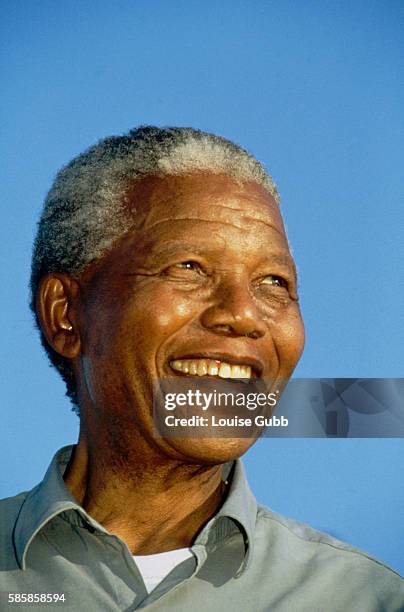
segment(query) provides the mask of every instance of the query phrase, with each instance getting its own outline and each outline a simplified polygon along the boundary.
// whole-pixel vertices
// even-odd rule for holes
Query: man
[[[404,587],[399,575],[352,547],[258,506],[248,488],[239,458],[254,441],[248,437],[160,437],[153,424],[154,381],[197,375],[202,377],[288,380],[303,350],[304,334],[297,298],[296,275],[280,213],[278,193],[270,177],[251,155],[227,140],[192,129],[142,127],[124,136],[105,139],[74,160],[59,173],[45,203],[34,248],[32,272],[32,304],[48,356],[66,381],[67,391],[80,418],[79,444],[58,451],[42,483],[32,491],[1,502],[1,573],[2,609],[23,609],[28,600],[33,610],[49,601],[65,610],[113,611],[142,609],[174,611],[351,611],[404,610]]]

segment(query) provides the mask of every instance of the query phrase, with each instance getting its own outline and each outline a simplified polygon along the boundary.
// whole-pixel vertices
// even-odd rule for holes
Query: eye
[[[175,264],[175,266],[174,267],[178,269],[188,270],[193,271],[197,271],[198,273],[202,273],[202,269],[199,263],[191,260],[188,261],[182,262]]]
[[[262,281],[258,284],[266,286],[268,286],[266,285],[280,287],[284,288],[288,288],[288,284],[286,280],[283,278],[279,276],[275,275],[269,275],[260,280]]]
[[[185,279],[186,278],[195,277],[196,275],[207,276],[201,265],[197,262],[193,260],[188,260],[171,265],[165,269],[164,273],[169,276],[174,277]]]

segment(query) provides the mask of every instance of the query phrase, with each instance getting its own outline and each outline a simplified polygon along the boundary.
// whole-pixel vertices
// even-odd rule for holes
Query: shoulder
[[[380,571],[396,576],[399,580],[403,580],[400,575],[383,563],[363,551],[305,524],[278,514],[263,506],[258,506],[257,517],[257,531],[271,531],[271,539],[278,539],[293,549],[297,558],[301,555],[305,557],[321,556],[324,561],[329,558],[333,560],[335,564],[346,563],[365,567],[369,570]]]
[[[258,506],[256,528],[256,543],[261,562],[265,565],[269,562],[276,565],[280,574],[287,572],[297,582],[305,583],[320,592],[328,593],[331,598],[345,598],[347,603],[357,601],[359,609],[364,609],[363,601],[369,602],[369,610],[378,609],[404,609],[404,580],[400,575],[383,563],[364,552],[348,544],[312,528],[307,525],[280,515],[263,506]]]

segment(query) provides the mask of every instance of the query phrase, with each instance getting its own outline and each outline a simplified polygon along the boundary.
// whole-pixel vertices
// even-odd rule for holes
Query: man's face
[[[162,378],[207,373],[240,374],[240,370],[229,370],[229,365],[244,368],[243,375],[282,380],[289,378],[302,352],[304,335],[297,299],[295,271],[278,208],[269,194],[255,183],[240,184],[224,175],[194,174],[187,176],[159,178],[148,177],[136,183],[126,204],[133,212],[135,221],[132,231],[100,262],[91,267],[84,276],[84,289],[80,315],[82,354],[75,370],[79,372],[81,396],[87,396],[86,419],[112,431],[114,437],[125,436],[126,445],[139,434],[160,452],[175,458],[212,463],[228,460],[245,452],[252,441],[219,438],[215,440],[162,439],[153,434],[152,393],[153,380]],[[218,370],[211,370],[215,362]]]

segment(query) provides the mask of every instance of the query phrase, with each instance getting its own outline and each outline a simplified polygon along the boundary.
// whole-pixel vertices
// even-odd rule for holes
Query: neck
[[[191,546],[198,533],[219,508],[224,498],[225,486],[222,480],[222,465],[206,466],[186,463],[161,456],[155,450],[145,447],[140,438],[133,446],[137,451],[123,453],[101,443],[97,437],[97,444],[92,444],[89,435],[82,429],[79,440],[64,477],[66,486],[86,512],[111,533],[124,540],[133,554],[146,555]]]

